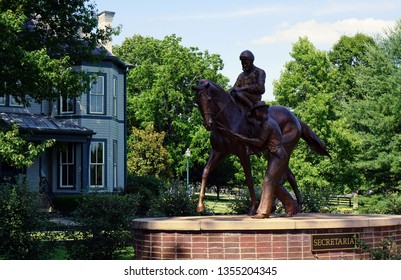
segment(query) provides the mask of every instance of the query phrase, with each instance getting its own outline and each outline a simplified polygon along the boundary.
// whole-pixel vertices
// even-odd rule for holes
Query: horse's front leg
[[[203,171],[202,178],[201,186],[199,194],[199,199],[198,203],[197,208],[196,207],[197,212],[202,212],[205,210],[204,201],[206,189],[207,181],[210,173],[221,161],[225,156],[225,154],[223,154],[215,150],[212,150],[209,157],[208,161]]]
[[[246,184],[247,184],[251,200],[251,208],[248,213],[248,215],[252,216],[256,214],[257,204],[254,188],[254,185],[252,176],[250,159],[246,152],[246,151],[240,155],[239,158],[245,174],[246,180]]]

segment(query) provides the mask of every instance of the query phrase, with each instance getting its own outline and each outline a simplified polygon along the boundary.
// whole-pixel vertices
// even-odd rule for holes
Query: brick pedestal
[[[312,251],[312,235],[330,234],[336,236],[340,236],[345,233],[358,234],[360,240],[371,246],[377,246],[386,237],[392,238],[401,246],[401,216],[389,215],[341,215],[319,214],[300,214],[292,218],[274,217],[262,220],[256,220],[246,216],[219,216],[197,217],[151,218],[136,219],[133,223],[135,235],[135,259],[155,259],[159,260],[176,259],[257,259],[284,260],[331,259],[366,259],[367,255],[362,254],[359,249],[338,249],[319,251]]]

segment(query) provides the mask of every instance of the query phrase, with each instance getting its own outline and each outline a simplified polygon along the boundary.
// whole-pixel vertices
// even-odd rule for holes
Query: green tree
[[[173,175],[181,174],[185,169],[184,151],[189,147],[198,149],[190,144],[195,142],[194,136],[200,136],[196,131],[201,128],[202,122],[199,112],[194,103],[194,93],[191,88],[200,78],[207,78],[224,87],[228,84],[228,79],[218,72],[223,68],[223,63],[219,55],[202,52],[194,47],[185,47],[181,45],[181,38],[174,35],[168,36],[161,40],[137,35],[125,40],[120,46],[116,46],[113,50],[116,55],[135,66],[129,73],[127,90],[128,100],[127,105],[128,127],[144,128],[151,123],[157,132],[166,132],[164,143],[172,160]],[[197,161],[196,156],[191,156],[191,162]],[[208,142],[207,138],[203,141]]]
[[[401,59],[400,39],[401,35],[401,21],[398,21],[395,27],[386,31],[385,36],[377,38],[377,47],[372,46],[368,48],[366,65],[360,68],[357,78],[358,89],[361,93],[361,98],[350,103],[347,113],[351,127],[356,130],[361,141],[361,150],[358,156],[356,164],[359,171],[363,174],[365,181],[364,189],[377,192],[384,192],[400,189],[401,153],[401,117],[399,113],[401,109],[401,97],[400,93],[401,73],[400,67]]]
[[[19,168],[32,165],[35,158],[37,158],[46,148],[50,147],[54,144],[54,140],[48,140],[37,144],[23,140],[20,136],[17,126],[15,126],[11,129],[0,129],[0,163],[5,163],[11,166]]]
[[[369,48],[375,46],[374,39],[363,34],[359,33],[352,37],[343,35],[337,43],[335,43],[331,51],[329,51],[329,58],[333,66],[332,85],[332,89],[335,93],[335,98],[340,100],[342,102],[346,102],[351,99],[357,99],[361,97],[357,87],[356,78],[358,74],[358,69],[367,63],[366,58],[366,54]]]
[[[61,95],[76,96],[89,88],[89,78],[83,71],[73,71],[72,67],[81,61],[95,61],[100,58],[102,54],[93,52],[100,43],[109,41],[112,34],[119,31],[110,28],[98,29],[97,24],[97,13],[96,6],[87,0],[65,1],[42,0],[38,1],[12,0],[0,0],[0,7],[0,45],[1,49],[0,60],[8,62],[0,64],[0,94],[10,94],[20,103],[26,105],[33,100],[39,102],[44,99],[52,99],[57,98]]]
[[[119,28],[114,29],[108,28],[99,30],[96,6],[87,0],[67,1],[42,0],[36,1],[14,0],[0,0],[0,60],[4,62],[0,64],[0,96],[11,95],[19,103],[23,105],[29,105],[31,101],[40,102],[44,99],[52,100],[64,96],[74,97],[89,89],[90,77],[82,71],[73,71],[74,65],[83,61],[96,61],[103,56],[103,52],[93,52],[101,44],[110,40],[112,34],[118,32]],[[1,150],[0,161],[19,167],[31,164],[33,159],[45,148],[50,146],[52,142],[50,141],[37,145],[23,141],[15,129],[5,132],[0,132],[0,142]]]
[[[309,40],[305,36],[297,41],[293,46],[292,52],[290,54],[293,59],[285,64],[285,70],[281,75],[279,80],[274,82],[274,94],[278,104],[295,109],[299,112],[299,106],[306,101],[308,96],[314,96],[318,94],[323,94],[327,92],[327,87],[329,71],[331,65],[328,59],[326,52],[317,50]]]
[[[291,167],[303,192],[307,194],[311,193],[323,197],[335,193],[342,193],[346,190],[353,189],[358,178],[352,167],[353,158],[346,147],[352,147],[353,136],[348,127],[346,122],[338,113],[341,109],[339,100],[334,97],[336,93],[332,90],[333,72],[334,67],[330,60],[327,52],[318,50],[313,45],[307,38],[301,38],[293,46],[291,54],[293,59],[287,63],[279,80],[274,82],[274,93],[279,104],[293,109],[294,113],[310,126],[315,133],[325,142],[332,156],[333,160],[319,156],[309,150],[303,140],[294,152],[290,162]]]
[[[155,132],[153,125],[149,125],[143,130],[134,127],[128,141],[128,156],[127,161],[128,171],[139,176],[152,176],[165,178],[167,177],[171,161],[166,149],[163,145],[165,134],[164,132]]]

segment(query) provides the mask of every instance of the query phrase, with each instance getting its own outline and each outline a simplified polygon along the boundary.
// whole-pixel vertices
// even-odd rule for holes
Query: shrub
[[[165,186],[161,192],[160,196],[153,199],[151,205],[148,215],[154,217],[165,216],[169,217],[174,216],[189,216],[198,215],[196,211],[196,205],[195,201],[189,193],[184,183],[179,181],[175,181]]]
[[[378,247],[369,246],[364,240],[361,240],[361,251],[364,253],[368,253],[369,257],[369,259],[374,260],[401,260],[401,248],[397,246],[396,241],[392,238],[384,238]]]
[[[401,196],[397,193],[389,193],[385,194],[376,194],[365,197],[361,196],[359,198],[359,207],[358,211],[361,213],[380,214],[401,214]]]
[[[386,210],[383,212],[386,214],[401,214],[401,195],[400,195],[397,193],[392,193],[388,195],[386,199]]]
[[[44,224],[46,220],[42,211],[41,213],[41,206],[39,194],[28,191],[28,187],[23,183],[17,183],[9,184],[5,183],[0,186],[0,259],[45,259],[49,250],[44,250],[45,243],[41,242],[36,233]]]
[[[306,213],[315,213],[328,212],[328,209],[330,209],[329,204],[329,193],[325,191],[319,190],[309,189],[307,189],[302,192],[303,198],[303,204],[302,211]]]
[[[128,174],[127,185],[125,189],[125,193],[130,194],[135,194],[140,195],[141,199],[138,212],[141,215],[145,215],[149,210],[151,206],[151,203],[154,198],[159,196],[161,191],[163,187],[163,182],[162,180],[152,176],[139,176],[132,174]]]
[[[240,189],[235,195],[234,199],[229,205],[231,214],[241,214],[239,215],[247,214],[251,208],[251,202],[250,195],[248,189]],[[257,201],[260,201],[261,193],[261,192],[260,188],[255,188],[255,194]]]
[[[79,204],[82,197],[81,195],[77,196],[73,195],[75,196],[70,196],[56,197],[54,204],[55,207],[60,213],[65,214],[69,214],[76,210]]]
[[[77,209],[73,214],[73,221],[77,222],[82,230],[80,235],[74,233],[73,238],[76,242],[69,248],[69,255],[74,259],[102,259],[106,260],[118,258],[118,252],[132,244],[133,238],[131,224],[133,219],[136,215],[139,204],[140,197],[136,195],[106,194],[95,193],[84,195]]]

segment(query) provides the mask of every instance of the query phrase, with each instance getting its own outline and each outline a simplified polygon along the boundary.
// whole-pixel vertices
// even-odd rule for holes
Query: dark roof
[[[0,115],[0,121],[9,125],[13,125],[15,124],[19,127],[20,131],[32,132],[36,134],[43,134],[74,135],[89,136],[95,134],[93,130],[83,127],[77,125],[69,121],[57,119],[53,117],[42,115],[37,114],[21,113],[8,113],[2,112]]]
[[[106,49],[104,47],[100,46],[101,47],[97,47],[93,52],[93,54],[98,55],[104,55],[103,60],[107,60],[112,61],[121,67],[124,67],[130,69],[135,68],[135,66],[130,63],[124,61],[118,57],[111,53]]]

